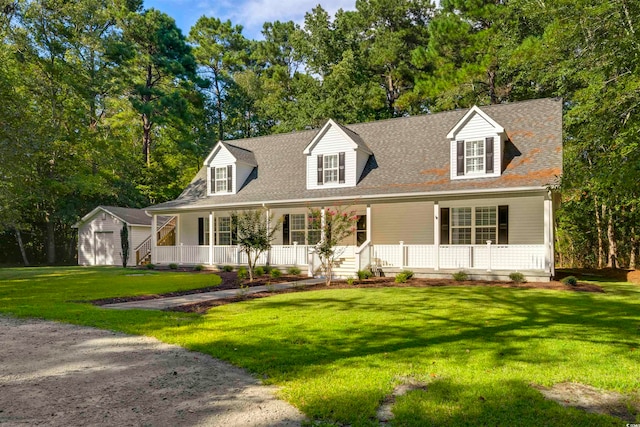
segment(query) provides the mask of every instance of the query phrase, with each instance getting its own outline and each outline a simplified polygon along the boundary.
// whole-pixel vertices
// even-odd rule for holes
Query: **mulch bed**
[[[351,286],[345,280],[335,281],[328,288],[324,283],[313,285],[307,285],[276,291],[234,296],[229,298],[193,303],[167,309],[167,311],[186,312],[203,314],[214,307],[236,302],[267,297],[278,294],[297,292],[336,289],[371,288],[404,287],[432,287],[455,286],[485,286],[526,289],[543,289],[567,291],[604,293],[604,289],[594,284],[579,283],[575,286],[568,286],[556,281],[548,282],[538,282],[522,283],[487,281],[478,280],[456,281],[449,279],[431,279],[413,278],[404,283],[396,283],[392,277],[379,277],[365,280],[356,280]]]

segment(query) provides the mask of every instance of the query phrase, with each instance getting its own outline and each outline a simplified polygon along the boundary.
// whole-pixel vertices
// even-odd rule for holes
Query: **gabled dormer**
[[[501,168],[506,134],[504,128],[496,122],[487,114],[481,110],[477,106],[473,106],[457,124],[452,128],[447,137],[450,141],[450,168],[452,180],[491,177],[497,177],[501,175]]]
[[[216,144],[204,163],[204,165],[207,169],[207,195],[221,195],[236,194],[243,185],[257,164],[254,154],[250,151],[221,141]]]
[[[306,156],[307,172],[306,170],[307,189],[314,189],[344,187],[352,187],[356,185],[362,174],[369,158],[373,154],[358,134],[330,119],[303,151]]]

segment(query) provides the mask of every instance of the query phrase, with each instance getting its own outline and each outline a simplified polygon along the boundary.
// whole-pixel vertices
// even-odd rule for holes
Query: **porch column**
[[[210,211],[209,214],[209,265],[213,265],[214,263],[214,256],[213,252],[214,246],[214,231],[213,233],[214,221],[215,215],[213,211]]]
[[[440,217],[439,202],[435,200],[434,205],[434,237],[435,259],[435,263],[434,270],[439,272],[439,263],[440,241]]]
[[[547,272],[551,275],[554,269],[553,266],[554,261],[553,258],[553,241],[552,237],[553,235],[552,206],[552,201],[549,193],[544,200],[544,237],[545,259],[545,263],[544,267],[546,272]]]
[[[366,209],[366,240],[370,242],[371,242],[371,234],[372,236],[371,224],[372,220],[371,215],[371,206],[367,204]]]
[[[266,224],[266,228],[267,236],[269,235],[270,231],[270,209],[267,208],[265,211],[266,219],[265,217]],[[267,265],[271,265],[271,247],[269,244],[269,247],[267,251],[266,263]]]
[[[154,212],[152,215],[151,238],[151,263],[156,265],[157,261],[157,216]]]
[[[325,216],[325,209],[323,206],[321,209],[321,241],[323,242],[325,238],[325,223],[326,225]]]

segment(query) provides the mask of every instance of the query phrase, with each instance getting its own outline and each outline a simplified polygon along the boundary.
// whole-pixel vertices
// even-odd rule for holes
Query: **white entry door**
[[[95,265],[114,265],[114,260],[115,247],[114,242],[114,232],[96,232],[94,235],[94,249]]]

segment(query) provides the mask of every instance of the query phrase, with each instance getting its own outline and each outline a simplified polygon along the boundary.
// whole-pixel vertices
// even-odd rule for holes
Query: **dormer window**
[[[228,179],[227,167],[215,167],[215,180],[214,187],[216,193],[221,192],[228,192],[227,178]]]
[[[454,127],[447,136],[451,141],[451,179],[458,179],[500,176],[503,146],[506,135],[503,127],[498,124],[479,108],[474,106]]]
[[[210,167],[210,193],[212,194],[233,192],[233,188],[232,184],[233,180],[233,168],[234,167],[231,165],[220,167]]]

